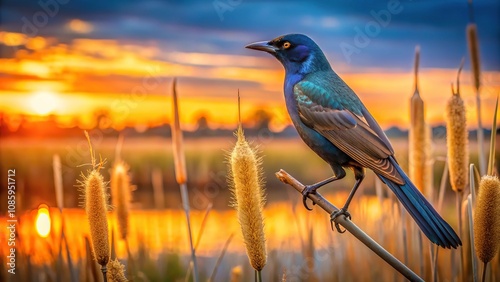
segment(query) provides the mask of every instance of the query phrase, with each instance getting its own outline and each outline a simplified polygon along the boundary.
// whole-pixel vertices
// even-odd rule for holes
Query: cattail
[[[128,280],[125,276],[124,271],[125,273],[125,266],[121,264],[117,259],[110,261],[107,266],[108,269],[107,276],[109,282],[127,282]]]
[[[473,228],[474,230],[474,245],[478,258],[485,264],[492,260],[499,248],[500,242],[500,180],[495,176],[490,176],[486,175],[481,178],[476,205],[474,212]]]
[[[411,121],[409,133],[409,171],[410,177],[417,188],[422,192],[426,186],[426,176],[427,158],[426,154],[427,138],[424,111],[424,103],[419,93],[418,84],[418,74],[420,51],[419,47],[417,45],[415,53],[415,64],[414,71],[415,89],[410,101],[411,107],[410,109]],[[427,195],[428,193],[423,193]]]
[[[230,281],[233,282],[241,282],[242,280],[242,267],[240,266],[236,266],[231,269]]]
[[[474,85],[476,89],[480,89],[480,66],[479,45],[477,33],[477,28],[476,24],[471,23],[467,25],[467,34],[468,44],[471,61],[472,72]]]
[[[478,130],[477,134],[478,148],[479,169],[482,175],[486,174],[486,165],[484,143],[484,135],[482,127],[481,107],[480,92],[481,81],[480,80],[480,64],[479,45],[477,33],[477,27],[475,23],[471,23],[467,25],[467,31],[466,29],[470,57],[472,70],[473,80],[476,91],[476,104],[477,124]],[[472,8],[472,3],[469,8]]]
[[[173,151],[175,166],[175,171],[176,179],[178,184],[182,184],[187,182],[187,174],[185,158],[183,147],[183,137],[182,132],[180,127],[180,123],[178,105],[176,86],[176,81],[174,78],[173,87],[173,105],[174,121],[172,125],[172,139]]]
[[[118,227],[120,238],[124,240],[127,238],[129,222],[128,218],[129,214],[131,195],[131,191],[130,178],[127,172],[129,167],[122,161],[118,161],[112,169],[111,178],[111,184],[112,200],[113,206],[116,212]]]
[[[459,84],[459,77],[463,64],[463,60],[459,69],[457,79],[457,91],[455,92],[452,86],[452,95],[447,103],[445,115],[447,134],[447,141],[449,173],[451,186],[455,192],[462,192],[465,188],[468,182],[468,177],[469,173],[468,166],[469,162],[468,143],[468,135],[465,104],[460,95]]]
[[[109,260],[110,248],[109,248],[108,225],[107,217],[108,203],[108,199],[109,195],[106,192],[107,188],[102,175],[99,172],[104,162],[102,160],[98,165],[96,163],[89,137],[87,132],[85,132],[89,145],[89,146],[93,169],[85,176],[82,172],[82,178],[84,179],[78,181],[80,185],[80,189],[83,193],[84,197],[84,206],[90,227],[90,233],[93,249],[94,259],[104,268],[103,273],[105,272],[105,268]]]
[[[260,165],[261,160],[247,142],[240,124],[237,133],[237,141],[235,146],[230,155],[230,167],[232,174],[232,189],[234,200],[233,205],[237,211],[238,220],[240,224],[248,257],[253,268],[259,272],[262,270],[266,263],[267,258],[266,251],[266,243],[264,229],[263,212],[263,208],[265,201],[264,192],[262,187],[263,181],[262,181]]]

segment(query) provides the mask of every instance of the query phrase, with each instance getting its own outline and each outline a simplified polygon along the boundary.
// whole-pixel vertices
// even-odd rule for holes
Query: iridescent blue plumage
[[[460,239],[449,225],[440,216],[427,201],[399,166],[394,156],[394,151],[391,144],[380,127],[355,93],[332,69],[324,54],[315,42],[305,35],[297,34],[289,34],[269,41],[250,44],[247,48],[268,52],[277,58],[285,68],[284,92],[287,109],[293,123],[303,141],[317,154],[331,166],[335,176],[328,179],[306,187],[304,197],[309,193],[315,193],[316,189],[327,183],[343,178],[345,174],[344,168],[351,168],[357,181],[340,213],[349,216],[347,209],[354,193],[363,179],[366,167],[373,170],[377,175],[396,195],[427,237],[433,242],[443,247],[455,248],[462,244]],[[332,218],[339,216],[334,214]]]

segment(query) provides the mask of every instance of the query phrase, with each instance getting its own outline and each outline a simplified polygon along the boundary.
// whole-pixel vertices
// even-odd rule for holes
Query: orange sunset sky
[[[273,32],[230,27],[240,21],[236,16],[248,10],[265,10],[264,4],[242,4],[225,13],[220,27],[209,27],[179,19],[178,28],[169,25],[165,32],[173,34],[192,33],[182,38],[172,39],[136,36],[140,31],[117,35],[103,34],[109,19],[93,18],[84,12],[79,18],[69,11],[66,15],[62,6],[57,20],[35,34],[26,34],[21,22],[0,27],[0,45],[3,53],[0,57],[0,108],[9,118],[22,114],[38,117],[54,115],[61,125],[89,126],[96,111],[105,109],[110,112],[115,127],[163,124],[171,120],[171,92],[172,78],[177,76],[183,124],[190,129],[201,115],[207,116],[212,127],[234,127],[237,121],[236,95],[239,88],[242,99],[242,116],[247,117],[255,110],[261,108],[273,113],[272,127],[279,129],[289,124],[282,92],[284,72],[280,64],[269,55],[244,49],[244,45],[253,41],[269,39],[286,31],[275,27]],[[384,47],[399,41],[391,29],[401,28],[402,24],[387,25],[385,33],[373,38],[369,46],[361,50],[361,55],[352,61],[343,55],[334,35],[352,27],[343,25],[342,17],[355,18],[345,14],[337,15],[323,11],[317,18],[324,19],[311,28],[314,17],[304,15],[297,31],[311,34],[323,48],[334,69],[354,90],[385,129],[393,125],[407,127],[409,116],[409,99],[413,92],[413,76],[412,71],[414,47],[421,44],[420,94],[426,103],[427,118],[431,124],[443,124],[443,109],[451,93],[450,84],[455,81],[460,58],[466,57],[466,67],[461,77],[461,92],[466,102],[471,126],[475,125],[474,91],[472,87],[465,35],[466,20],[452,27],[458,32],[456,42],[434,44],[439,38],[428,36],[407,41],[403,40],[396,53]],[[494,102],[500,91],[500,72],[494,56],[483,72],[481,96],[484,104],[483,119],[486,127],[491,124]],[[137,22],[138,26],[149,19],[122,15],[118,11],[109,15],[119,21]],[[14,19],[23,15],[13,3],[11,9],[3,10]],[[210,10],[211,21],[218,22],[217,11]],[[203,41],[208,37],[221,37],[219,46],[212,40]],[[490,44],[492,40],[486,32],[485,37],[480,43]],[[482,60],[488,62],[489,48],[482,55]],[[448,53],[439,47],[450,48],[449,58],[443,59]],[[326,30],[332,35],[328,38],[320,35]],[[133,23],[122,28],[134,29]],[[208,35],[195,37],[205,31]]]

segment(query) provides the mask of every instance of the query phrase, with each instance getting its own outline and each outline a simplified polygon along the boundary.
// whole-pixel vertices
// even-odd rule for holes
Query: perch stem
[[[369,248],[381,258],[409,280],[412,281],[425,281],[421,278],[405,265],[388,252],[351,221],[344,216],[335,217],[335,222],[343,227],[361,242]],[[304,190],[305,186],[294,178],[284,170],[281,170],[276,173],[277,178],[282,182],[291,186],[300,193]],[[329,214],[340,210],[329,202],[318,193],[314,194],[309,194],[308,197],[310,199]]]

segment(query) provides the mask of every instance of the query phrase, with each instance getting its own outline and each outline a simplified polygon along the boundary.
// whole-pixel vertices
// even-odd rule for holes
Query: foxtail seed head
[[[476,205],[474,212],[473,228],[474,230],[474,244],[478,258],[485,263],[491,261],[498,251],[500,243],[500,180],[495,176],[490,176],[486,175],[481,178]]]
[[[262,187],[263,183],[261,175],[260,161],[255,152],[246,141],[240,124],[237,133],[237,141],[235,146],[230,155],[232,189],[234,200],[233,205],[236,209],[238,218],[241,228],[248,257],[253,268],[258,271],[262,270],[265,265],[267,260],[266,247],[266,242],[264,228],[263,209],[265,201],[264,192]]]
[[[127,172],[128,171],[128,167],[124,162],[120,161],[113,166],[111,177],[111,183],[112,201],[114,209],[115,209],[120,237],[122,240],[127,238],[129,223],[129,214],[131,195],[131,189],[130,178]]]

